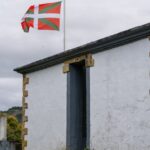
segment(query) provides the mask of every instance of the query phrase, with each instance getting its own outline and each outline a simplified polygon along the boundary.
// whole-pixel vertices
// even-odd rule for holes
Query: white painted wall
[[[0,141],[8,140],[7,139],[7,117],[5,116],[0,116]]]
[[[111,50],[100,53],[94,55],[95,62],[95,66],[91,70],[91,148],[95,150],[150,150],[150,95],[149,97],[150,81],[149,75],[150,67],[150,60],[149,56],[150,46],[150,42],[147,38],[121,47],[115,48]]]
[[[28,129],[28,134],[26,138],[28,142],[27,150],[63,150],[65,149],[66,141],[66,89],[67,85],[66,80],[66,74],[62,74],[62,63],[61,65],[57,65],[53,67],[32,73],[27,75],[29,77],[30,81],[29,85],[27,87],[28,92],[29,90],[29,95],[27,99],[28,107],[28,109],[26,113],[28,117],[28,124],[27,122],[26,126]]]

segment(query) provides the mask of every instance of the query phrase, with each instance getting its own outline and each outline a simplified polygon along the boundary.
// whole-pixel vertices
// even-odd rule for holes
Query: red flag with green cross
[[[49,3],[37,5],[34,5],[30,6],[23,18],[21,23],[22,27],[25,32],[29,32],[30,27],[40,30],[59,30],[60,28],[60,18],[61,2],[52,2],[54,3]]]

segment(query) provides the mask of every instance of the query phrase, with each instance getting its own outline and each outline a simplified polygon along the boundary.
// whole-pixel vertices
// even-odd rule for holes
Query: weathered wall
[[[149,94],[150,84],[149,74],[150,68],[150,60],[149,56],[150,46],[150,42],[147,38],[124,46],[113,49],[113,50],[95,54],[94,56],[95,62],[95,66],[91,70],[91,149],[98,150],[150,150],[150,98]]]
[[[5,116],[0,116],[0,141],[6,140],[7,138],[7,117]]]
[[[16,150],[15,145],[16,144],[5,141],[0,141],[0,150]]]
[[[27,150],[63,150],[65,149],[66,141],[66,86],[66,74],[63,74],[62,69],[62,64],[60,65],[56,65],[56,66],[33,73],[26,75],[28,76],[30,80],[29,84],[27,88],[29,95],[26,99],[27,99],[28,107],[26,114],[28,117],[28,123],[27,121],[26,126],[28,129],[28,134],[26,137],[28,143],[27,144]]]

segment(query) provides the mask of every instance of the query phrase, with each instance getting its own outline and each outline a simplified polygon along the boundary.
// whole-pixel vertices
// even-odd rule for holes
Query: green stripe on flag
[[[33,18],[27,17],[26,20],[28,22],[33,20]]]
[[[25,32],[29,32],[29,28],[27,26],[23,29],[24,31]]]
[[[53,9],[61,4],[61,2],[57,2],[53,4],[52,5],[47,7],[40,11],[39,10],[40,15],[41,13],[45,13],[50,10]]]
[[[25,13],[28,14],[34,14],[34,12],[30,10],[29,10]]]
[[[59,27],[55,24],[48,20],[44,18],[41,18],[38,20],[45,24],[49,26],[50,27],[51,27],[55,30],[59,30]]]

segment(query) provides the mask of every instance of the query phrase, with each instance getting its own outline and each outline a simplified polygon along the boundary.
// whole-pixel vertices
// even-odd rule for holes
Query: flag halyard
[[[22,30],[23,28],[24,32],[29,32],[30,27],[35,28],[39,30],[57,30],[57,32],[60,28],[60,18],[61,2],[55,2],[51,3],[41,4],[37,6],[34,5],[30,6],[23,18],[22,21],[21,26],[22,24]]]

